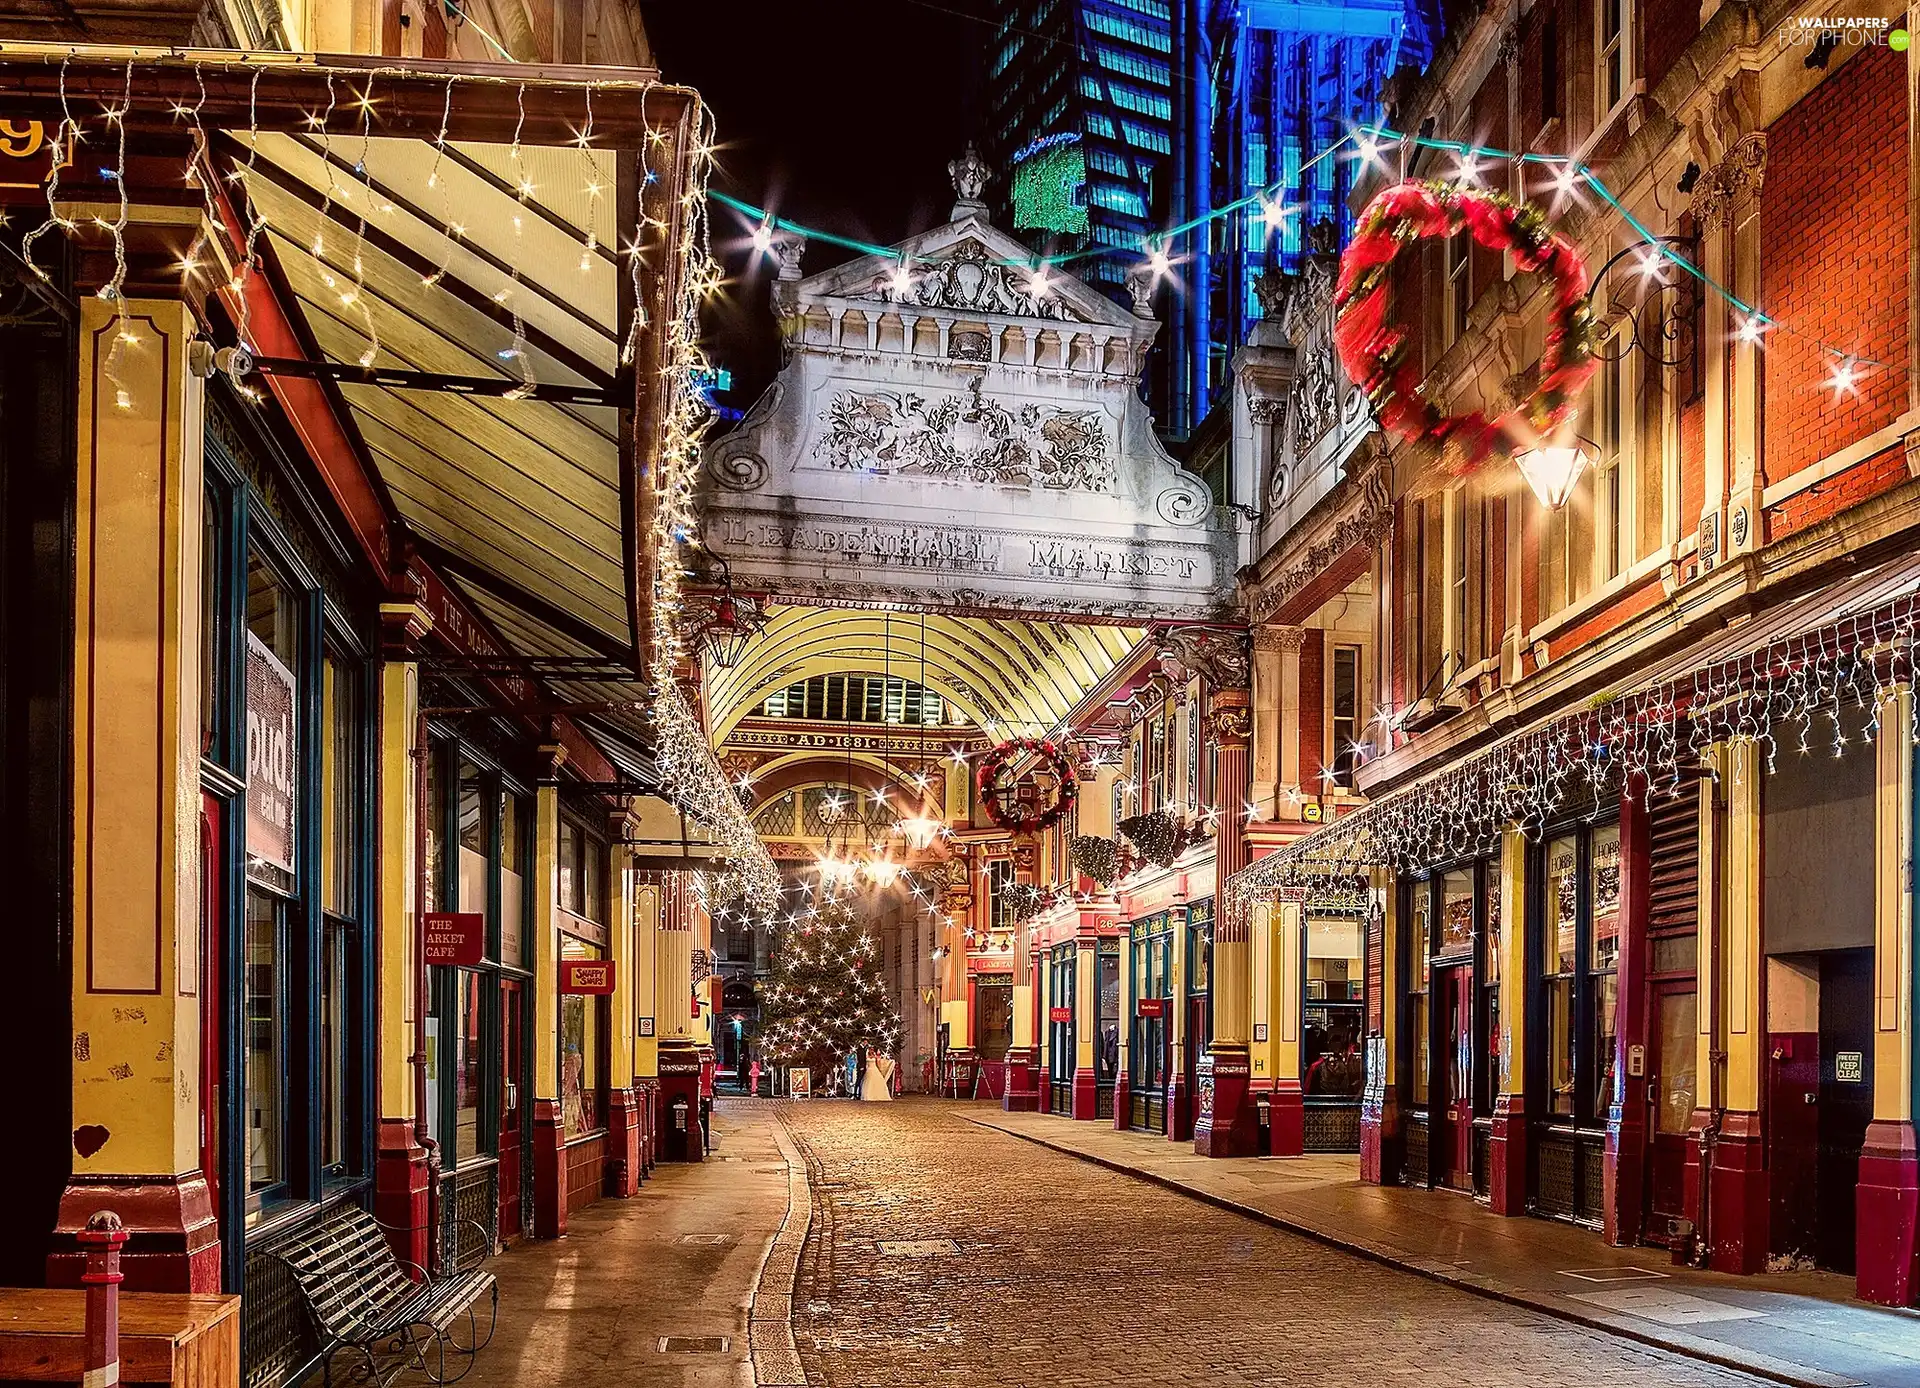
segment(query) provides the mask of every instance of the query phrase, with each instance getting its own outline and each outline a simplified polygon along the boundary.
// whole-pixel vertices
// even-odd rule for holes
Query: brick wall
[[[1764,465],[1767,482],[1779,481],[1895,420],[1905,409],[1908,391],[1908,260],[1905,59],[1887,49],[1868,47],[1779,118],[1769,130],[1767,167],[1761,201],[1761,307],[1786,326],[1768,335],[1764,366]],[[1835,359],[1819,342],[1884,364],[1860,368],[1856,392],[1838,394],[1830,387]]]
[[[1649,92],[1664,78],[1676,60],[1698,33],[1700,5],[1697,0],[1641,0],[1635,15],[1642,44],[1642,68]]]
[[[1766,541],[1772,542],[1829,518],[1908,480],[1909,475],[1903,448],[1897,446],[1885,450],[1836,475],[1817,483],[1765,511]]]
[[[1325,633],[1315,627],[1304,631],[1299,661],[1300,712],[1299,719],[1299,769],[1303,786],[1316,787],[1325,758],[1324,700],[1325,696]]]

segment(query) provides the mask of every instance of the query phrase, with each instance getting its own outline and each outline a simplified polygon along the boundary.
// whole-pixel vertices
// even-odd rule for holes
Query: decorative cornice
[[[1697,222],[1708,226],[1722,224],[1737,210],[1758,197],[1764,181],[1767,153],[1767,136],[1765,131],[1755,131],[1740,138],[1715,168],[1701,178],[1690,209]]]
[[[1256,624],[1274,612],[1354,547],[1376,548],[1393,526],[1393,503],[1387,483],[1387,470],[1384,460],[1375,464],[1354,488],[1355,498],[1322,539],[1310,544],[1296,560],[1256,587],[1248,598],[1249,615]]]
[[[1302,649],[1306,632],[1304,627],[1279,625],[1263,625],[1253,628],[1253,645],[1257,652],[1296,653]]]

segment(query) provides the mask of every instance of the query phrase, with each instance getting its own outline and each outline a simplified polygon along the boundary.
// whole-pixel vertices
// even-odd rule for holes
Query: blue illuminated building
[[[1047,253],[1106,250],[1070,268],[1124,304],[1127,277],[1142,261],[1147,237],[1283,181],[1282,204],[1300,208],[1275,231],[1254,208],[1176,243],[1174,283],[1161,286],[1154,302],[1163,327],[1146,383],[1161,432],[1183,439],[1223,389],[1230,355],[1260,311],[1252,286],[1270,263],[1295,268],[1310,224],[1329,219],[1343,240],[1351,219],[1344,202],[1355,175],[1351,160],[1328,160],[1302,173],[1306,161],[1360,123],[1378,119],[1381,87],[1400,66],[1424,66],[1438,33],[1438,0],[998,0],[986,58],[986,151],[1002,176],[995,188],[1001,225],[1012,227],[1015,157],[1063,134],[1076,134],[1084,162],[1085,230],[1014,229]]]

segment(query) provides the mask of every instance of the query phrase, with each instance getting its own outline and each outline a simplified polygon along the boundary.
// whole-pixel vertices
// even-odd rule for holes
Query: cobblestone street
[[[810,1169],[814,1221],[794,1291],[794,1328],[810,1384],[831,1388],[940,1384],[1015,1385],[1318,1384],[1372,1388],[1389,1383],[1474,1384],[1476,1388],[1751,1383],[1757,1380],[1463,1292],[1381,1266],[971,1124],[949,1104],[911,1099],[891,1105],[792,1104],[779,1109]]]

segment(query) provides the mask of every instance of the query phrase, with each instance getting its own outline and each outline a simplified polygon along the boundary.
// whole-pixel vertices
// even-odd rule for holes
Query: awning
[[[1812,720],[1826,721],[1841,707],[1871,707],[1890,686],[1913,680],[1920,632],[1920,554],[1906,553],[1869,566],[1838,581],[1791,597],[1693,642],[1597,703],[1547,717],[1284,846],[1230,878],[1226,892],[1238,907],[1283,891],[1346,890],[1354,875],[1372,866],[1419,867],[1492,850],[1502,828],[1515,822],[1536,830],[1591,798],[1596,813],[1628,783],[1659,793],[1677,788],[1708,745],[1737,736],[1769,738],[1778,724],[1798,730]]]
[[[662,567],[663,535],[686,527],[694,462],[691,303],[705,280],[700,175],[708,152],[699,98],[642,70],[451,64],[324,56],[7,47],[10,115],[82,124],[89,139],[58,198],[99,202],[102,171],[91,166],[125,129],[129,173],[165,169],[176,182],[167,196],[202,205],[217,234],[178,258],[187,291],[217,294],[245,351],[222,359],[243,392],[271,391],[285,408],[389,589],[422,591],[421,566],[459,595],[458,619],[488,629],[447,672],[489,670],[494,693],[525,688],[521,716],[598,719],[672,796],[715,825],[759,890],[778,886],[774,868],[729,794],[701,734],[681,699],[662,695],[656,619],[671,609],[679,559]],[[86,218],[76,233],[97,243],[105,223]],[[656,758],[663,741],[678,749],[671,773]]]

